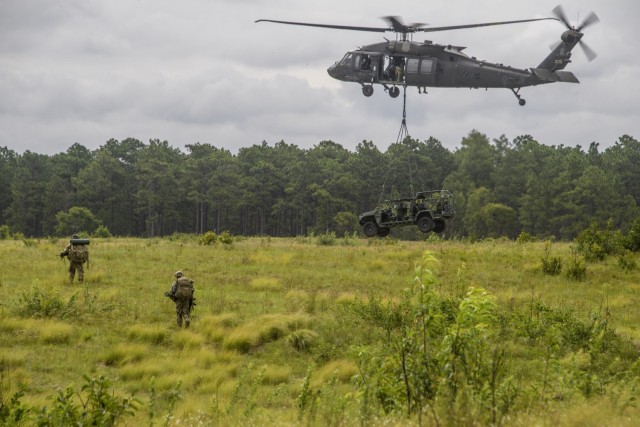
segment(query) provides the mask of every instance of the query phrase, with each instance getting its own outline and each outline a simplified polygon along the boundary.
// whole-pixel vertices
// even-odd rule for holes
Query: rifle
[[[169,292],[164,292],[164,296],[169,298],[170,299],[174,302],[176,302],[176,296],[172,294]]]

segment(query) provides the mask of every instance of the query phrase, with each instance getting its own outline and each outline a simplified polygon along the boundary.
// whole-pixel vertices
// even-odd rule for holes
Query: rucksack
[[[88,248],[84,245],[72,245],[68,255],[70,261],[78,263],[85,263],[88,259]]]

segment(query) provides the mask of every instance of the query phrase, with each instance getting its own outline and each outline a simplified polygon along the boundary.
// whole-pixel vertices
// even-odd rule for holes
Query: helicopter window
[[[423,59],[422,62],[421,69],[421,73],[424,74],[432,74],[433,64],[434,61],[430,59]]]
[[[353,56],[352,53],[347,53],[340,62],[341,65],[348,65],[351,63],[352,57]]]
[[[417,74],[420,60],[413,58],[409,58],[407,62],[407,74]]]

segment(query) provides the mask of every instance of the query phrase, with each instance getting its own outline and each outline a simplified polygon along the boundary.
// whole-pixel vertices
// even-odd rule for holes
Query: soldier
[[[89,261],[89,251],[85,244],[78,244],[73,241],[80,239],[77,235],[73,235],[69,244],[60,254],[60,258],[67,257],[69,261],[69,281],[72,283],[74,279],[76,270],[78,271],[78,280],[81,284],[84,279],[84,275],[83,264]]]
[[[194,292],[193,281],[185,276],[182,271],[177,271],[175,274],[176,279],[171,288],[170,294],[176,305],[176,318],[178,326],[182,327],[183,319],[185,324],[185,328],[189,328],[190,324],[190,313],[193,303],[193,296]]]

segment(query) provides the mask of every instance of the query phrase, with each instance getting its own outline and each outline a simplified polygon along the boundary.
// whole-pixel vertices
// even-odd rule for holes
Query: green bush
[[[627,234],[624,238],[623,244],[625,248],[631,251],[636,252],[640,251],[640,217],[637,217],[633,222]]]
[[[218,240],[218,235],[214,232],[216,231],[208,231],[200,238],[199,243],[202,245],[214,245],[216,244]]]
[[[550,254],[551,246],[551,242],[547,241],[546,243],[545,241],[544,256],[542,259],[542,270],[544,274],[550,275],[554,276],[560,274],[562,267],[562,260],[558,257],[551,257]]]
[[[627,249],[618,256],[618,263],[622,270],[627,271],[631,271],[635,270],[637,265],[634,254],[631,250]]]
[[[560,274],[562,269],[562,262],[561,258],[557,257],[546,257],[542,259],[542,269],[543,273],[548,275],[555,276]]]
[[[10,227],[7,225],[4,225],[0,226],[0,240],[6,240],[10,238],[11,236]]]
[[[233,243],[234,239],[231,234],[227,229],[218,236],[218,240],[223,244],[230,245]]]
[[[587,261],[591,262],[598,261],[602,261],[605,257],[619,252],[623,245],[624,240],[620,232],[613,230],[613,222],[609,219],[605,230],[600,230],[597,221],[593,220],[587,229],[583,230],[575,239],[577,246],[577,251],[584,256]]]
[[[107,227],[103,225],[99,225],[96,229],[94,233],[94,237],[101,238],[108,238],[112,237],[112,235]]]
[[[23,317],[48,318],[58,318],[63,319],[71,316],[77,314],[76,299],[76,294],[72,295],[66,303],[58,294],[48,292],[35,287],[30,292],[24,291],[12,300],[9,301],[6,305],[14,309],[17,313]]]
[[[583,281],[586,277],[586,268],[585,257],[581,256],[575,248],[571,247],[571,253],[568,264],[566,273],[568,277],[577,281]]]
[[[522,244],[526,243],[535,242],[536,240],[535,236],[534,236],[529,233],[525,231],[522,231],[517,237],[516,242]]]
[[[318,246],[330,246],[335,245],[336,241],[336,236],[334,232],[329,232],[318,235],[316,241]]]

